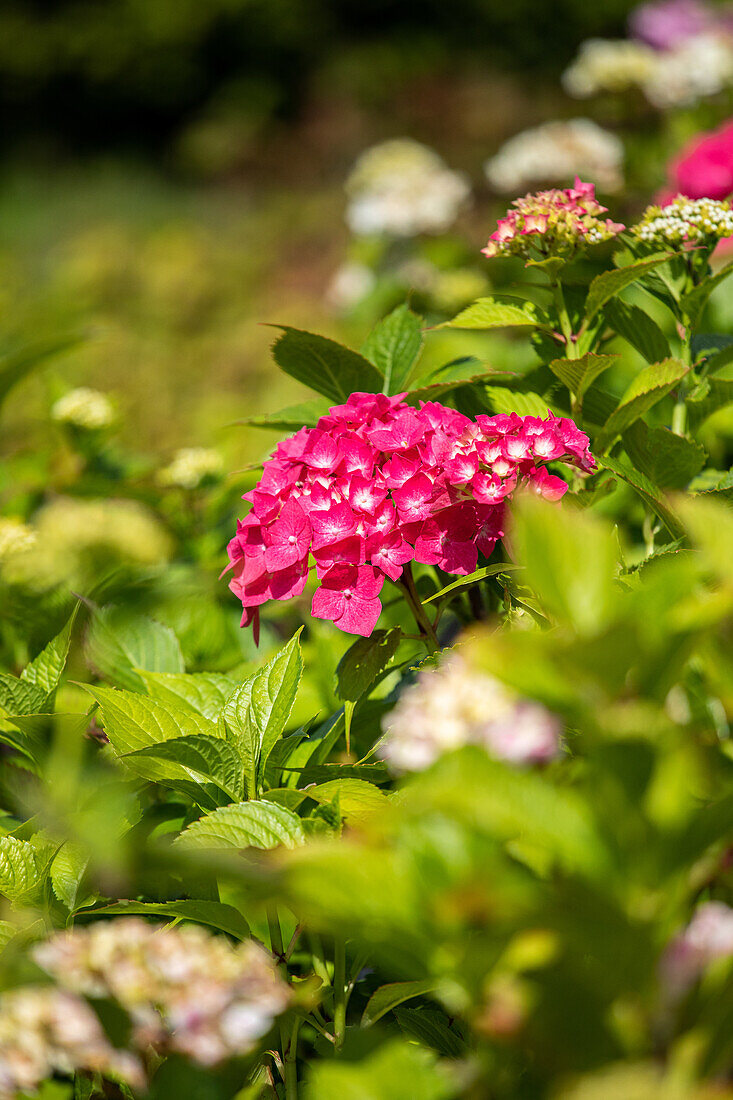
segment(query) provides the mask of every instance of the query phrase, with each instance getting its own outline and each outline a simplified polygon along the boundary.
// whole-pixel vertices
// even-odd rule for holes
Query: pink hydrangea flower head
[[[573,188],[548,190],[516,199],[504,218],[500,219],[483,252],[488,258],[516,255],[528,260],[551,256],[568,259],[590,245],[611,239],[624,229],[623,225],[601,217],[608,210],[596,200],[594,185],[576,178]]]
[[[711,9],[697,0],[654,0],[641,5],[633,11],[629,20],[629,28],[633,37],[658,50],[671,50],[692,38],[714,29],[715,21]]]
[[[695,137],[671,163],[668,170],[670,189],[691,199],[712,199],[723,200],[733,193],[733,119],[718,129]]]
[[[243,604],[242,624],[258,628],[260,606],[271,600],[284,600],[302,594],[313,565],[320,584],[313,596],[312,615],[333,621],[342,631],[369,636],[381,612],[380,592],[385,578],[397,582],[410,561],[433,565],[456,576],[475,571],[479,554],[488,556],[503,533],[505,503],[518,485],[529,485],[550,499],[557,499],[568,489],[565,480],[545,470],[546,462],[561,460],[589,472],[595,468],[586,437],[570,420],[548,414],[548,419],[507,414],[473,419],[433,401],[412,409],[401,397],[358,393],[320,419],[314,428],[302,430],[278,445],[257,486],[244,497],[252,506],[228,546],[230,588]]]

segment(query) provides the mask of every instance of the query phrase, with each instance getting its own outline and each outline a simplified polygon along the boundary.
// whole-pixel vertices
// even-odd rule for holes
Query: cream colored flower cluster
[[[54,403],[51,412],[52,419],[57,422],[67,424],[87,431],[98,430],[111,426],[115,420],[115,412],[112,404],[106,395],[96,390],[86,387],[80,387],[70,391]]]
[[[175,1050],[206,1066],[249,1052],[271,1027],[275,1018],[289,1006],[290,992],[276,972],[273,961],[264,949],[250,941],[234,946],[221,936],[215,936],[192,924],[168,929],[131,918],[98,923],[56,935],[35,949],[35,959],[65,990],[86,996],[114,998],[129,1014],[133,1024],[133,1040],[141,1050],[151,1044],[161,1051]]]
[[[37,536],[31,527],[16,518],[0,517],[0,564],[35,548],[37,544]]]
[[[448,168],[435,151],[411,139],[394,139],[368,149],[359,158],[347,181],[346,188],[349,199],[346,217],[350,229],[359,236],[374,235],[405,237],[443,232],[451,226],[470,193],[470,187],[464,175]]]
[[[0,1100],[15,1100],[19,1094],[34,1092],[42,1082],[56,1073],[71,1074],[77,1070],[98,1072],[109,1078],[121,1080],[134,1087],[140,1087],[145,1083],[141,1063],[134,1054],[114,1049],[106,1037],[98,1019],[87,1003],[78,996],[50,986],[27,986],[3,993],[0,997]]]
[[[557,719],[540,705],[520,699],[495,679],[470,668],[462,656],[454,651],[437,667],[420,671],[414,684],[403,691],[396,706],[383,720],[384,738],[380,745],[380,755],[396,773],[424,770],[444,753],[469,744],[479,745],[495,758],[519,765],[545,761],[558,754],[560,743],[560,727]]]
[[[160,471],[159,480],[161,484],[190,490],[200,487],[204,482],[218,479],[222,474],[224,466],[222,456],[215,450],[202,447],[190,447],[178,450],[174,455],[169,465]]]
[[[648,207],[639,223],[630,228],[630,232],[639,240],[658,246],[673,245],[705,244],[714,245],[719,240],[733,235],[733,210],[729,202],[706,199],[694,200],[678,195],[673,201],[663,207],[655,206]]]
[[[667,49],[657,50],[641,42],[630,40],[589,39],[582,44],[578,55],[563,75],[563,84],[567,93],[576,98],[584,98],[605,92],[617,93],[638,87],[651,104],[660,109],[666,109],[692,105],[702,98],[717,94],[733,83],[733,37],[721,31],[712,31],[691,36]]]
[[[509,194],[517,194],[524,190],[531,190],[542,184],[570,184],[576,175],[591,178],[602,191],[615,191],[621,186],[624,151],[621,140],[589,119],[577,119],[551,121],[519,133],[507,141],[495,156],[485,163],[485,172],[489,182],[495,190]]]

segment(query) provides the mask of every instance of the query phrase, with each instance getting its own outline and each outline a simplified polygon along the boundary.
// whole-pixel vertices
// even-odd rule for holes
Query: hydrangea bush
[[[59,395],[49,408],[68,479],[13,497],[0,526],[0,1098],[10,1100],[344,1100],[704,1099],[731,1095],[733,936],[730,641],[732,608],[731,334],[715,331],[711,297],[733,271],[714,254],[733,229],[727,193],[683,189],[631,216],[605,208],[591,183],[579,178],[514,199],[459,275],[454,307],[420,315],[418,293],[380,318],[358,351],[318,334],[283,326],[271,349],[276,366],[312,392],[309,401],[243,423],[282,436],[260,466],[226,481],[220,454],[190,446],[154,467],[118,448],[116,402],[86,388]],[[401,141],[366,155],[350,182],[352,225],[386,261],[449,228],[468,198],[466,181],[425,148]],[[703,34],[727,41],[727,25],[693,3],[666,0],[639,13],[623,65],[660,60]]]

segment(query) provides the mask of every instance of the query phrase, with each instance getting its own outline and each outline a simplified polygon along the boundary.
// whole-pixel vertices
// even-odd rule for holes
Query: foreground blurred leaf
[[[361,1062],[321,1062],[313,1065],[307,1079],[305,1094],[307,1100],[409,1100],[446,1100],[459,1094],[451,1084],[447,1071],[443,1069],[432,1052],[408,1042],[393,1040],[380,1048]]]
[[[80,333],[72,333],[67,335],[53,337],[12,349],[0,350],[0,410],[11,389],[26,376],[49,359],[79,345],[85,337]]]

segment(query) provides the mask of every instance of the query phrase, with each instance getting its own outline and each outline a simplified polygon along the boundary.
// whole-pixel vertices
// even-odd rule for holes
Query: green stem
[[[552,285],[554,300],[562,333],[565,339],[566,351],[566,356],[569,360],[578,358],[578,351],[568,311],[565,302],[562,287],[559,281],[555,281]]]
[[[292,1023],[290,1032],[285,1022],[280,1024],[280,1037],[282,1060],[282,1068],[286,1100],[297,1100],[298,1096],[297,1061],[297,1041],[300,1022],[296,1016]],[[287,969],[281,928],[276,906],[272,905],[267,907],[267,919],[272,953],[276,957],[278,968],[283,972],[283,976],[287,979]]]
[[[336,1050],[340,1050],[343,1044],[346,1026],[346,965],[345,942],[337,939],[334,949],[334,965],[333,988],[334,1008],[333,1023]]]
[[[677,392],[676,402],[673,410],[671,427],[674,434],[684,437],[687,427],[687,408],[686,404],[687,386],[687,378],[680,382]],[[690,367],[692,366],[691,338],[691,331],[689,319],[684,317],[684,328],[680,332],[682,343],[682,358],[684,363]]]
[[[418,627],[421,633],[423,642],[431,655],[440,652],[440,646],[433,626],[422,605],[412,573],[410,563],[404,567],[402,578],[398,583],[412,612]]]

